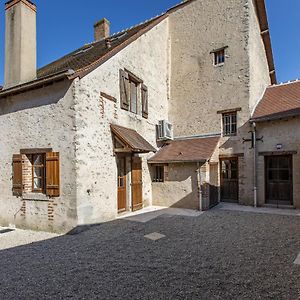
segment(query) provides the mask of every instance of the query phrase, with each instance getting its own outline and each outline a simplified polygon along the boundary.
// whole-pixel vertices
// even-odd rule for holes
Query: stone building
[[[282,101],[269,92],[283,87],[270,87],[276,80],[266,11],[264,0],[196,0],[184,1],[161,15],[124,31],[110,35],[110,22],[104,19],[94,25],[95,40],[40,69],[36,70],[36,7],[30,0],[12,0],[6,3],[5,81],[0,93],[0,123],[2,130],[0,142],[0,224],[49,231],[65,232],[77,226],[114,220],[120,213],[154,205],[207,209],[221,201],[231,201],[249,205],[263,205],[267,202],[264,181],[264,165],[272,157],[294,155],[293,164],[297,163],[297,149],[295,140],[284,135],[298,122],[294,115],[265,121],[270,101]],[[294,197],[288,204],[299,207],[297,173],[294,167]],[[285,103],[300,104],[289,98],[290,94],[286,91],[283,106],[269,115],[285,112]],[[256,140],[262,133],[267,143],[253,143],[253,150],[245,140]],[[274,132],[282,132],[282,139],[274,140]],[[274,204],[287,204],[279,199],[271,199]]]

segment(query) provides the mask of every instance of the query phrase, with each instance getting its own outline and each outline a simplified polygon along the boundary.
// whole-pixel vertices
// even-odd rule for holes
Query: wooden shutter
[[[23,189],[22,178],[22,155],[20,154],[14,154],[13,157],[13,161],[12,165],[13,171],[13,189],[12,187],[13,195],[16,196],[21,196],[22,194]]]
[[[46,192],[47,196],[55,197],[59,197],[60,195],[60,178],[59,157],[59,153],[57,152],[49,152],[47,153],[46,154]]]
[[[130,96],[130,86],[128,73],[121,69],[120,70],[120,92],[121,108],[127,110],[129,110]]]
[[[148,89],[146,85],[142,84],[142,115],[144,118],[148,118]]]

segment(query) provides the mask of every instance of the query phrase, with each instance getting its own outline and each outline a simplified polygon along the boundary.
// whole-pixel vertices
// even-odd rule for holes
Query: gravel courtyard
[[[134,222],[124,219],[92,227],[72,235],[55,236],[47,240],[0,251],[0,299],[156,299],[300,299],[300,265],[293,264],[300,250],[300,217],[232,211],[224,211],[216,209],[196,217],[162,215],[145,223]],[[143,237],[154,232],[166,236],[156,241]],[[8,236],[14,232],[2,234]]]

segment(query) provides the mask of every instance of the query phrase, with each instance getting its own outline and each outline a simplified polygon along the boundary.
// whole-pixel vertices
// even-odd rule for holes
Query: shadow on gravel
[[[298,299],[300,294],[300,266],[293,264],[300,250],[300,218],[293,217],[219,211],[211,211],[195,218],[180,216],[161,216],[146,223],[131,222],[126,220],[120,220],[98,225],[80,227],[66,235],[44,241],[0,251],[0,299],[185,299],[259,299]],[[154,232],[161,233],[167,237],[156,241],[147,240],[143,236]]]
[[[8,233],[14,231],[14,229],[2,229],[4,230],[0,230],[0,234],[3,234]]]

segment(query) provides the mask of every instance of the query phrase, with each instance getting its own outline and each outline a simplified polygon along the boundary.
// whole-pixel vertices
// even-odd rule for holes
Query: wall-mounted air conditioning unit
[[[161,120],[157,126],[157,140],[160,141],[168,140],[172,140],[173,138],[172,124],[165,120]]]

